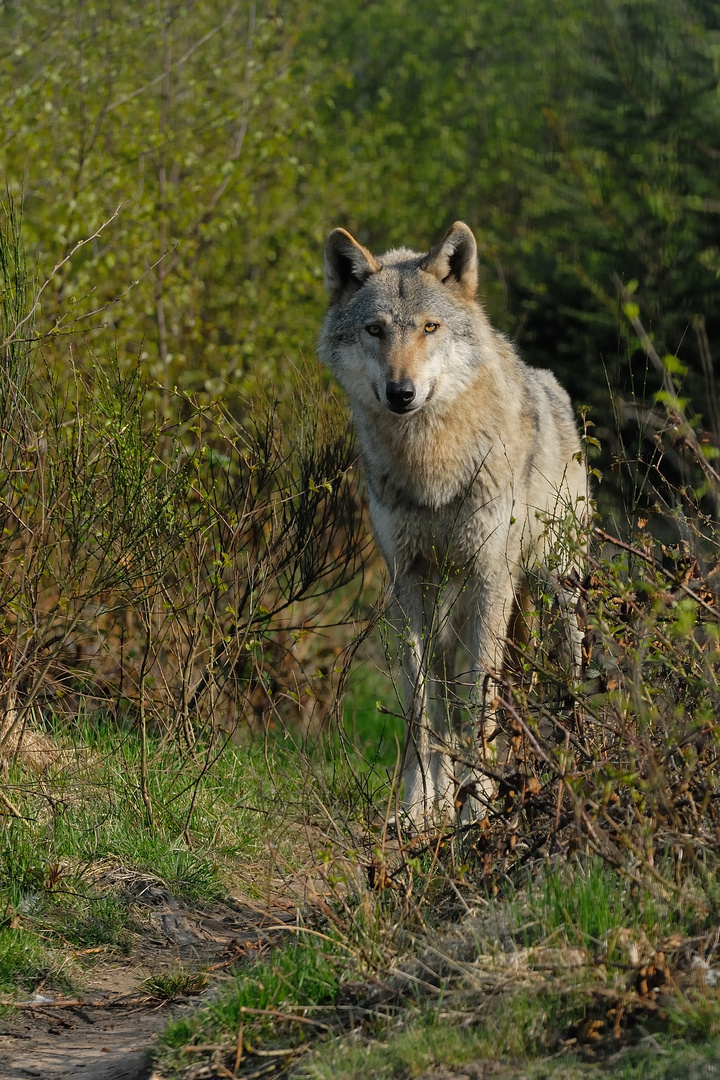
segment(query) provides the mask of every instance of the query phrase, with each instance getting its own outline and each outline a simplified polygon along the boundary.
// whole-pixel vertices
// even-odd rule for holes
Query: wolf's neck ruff
[[[551,521],[570,517],[587,496],[586,477],[570,400],[550,373],[529,369],[502,335],[494,331],[476,298],[477,248],[469,227],[458,222],[427,255],[400,248],[376,258],[343,230],[334,230],[325,247],[325,275],[330,304],[319,342],[319,354],[346,391],[354,416],[370,492],[370,512],[377,541],[387,563],[394,595],[397,629],[405,650],[403,668],[408,729],[403,777],[405,810],[418,826],[453,816],[455,787],[469,778],[456,776],[452,751],[456,733],[452,723],[453,667],[458,641],[470,654],[475,688],[470,707],[475,724],[487,722],[481,696],[501,669],[507,636],[523,630],[516,613],[527,593],[525,575],[555,565],[549,584],[570,612],[574,599],[562,583],[569,579],[575,551],[567,541],[559,560],[554,553],[559,532]],[[579,664],[580,636],[570,617],[567,630],[575,666]]]
[[[371,416],[359,409],[355,410],[359,441],[369,485],[379,500],[389,506],[396,500],[436,510],[465,495],[471,485],[476,486],[478,496],[483,491],[489,495],[498,492],[493,475],[493,457],[502,450],[501,432],[491,433],[478,430],[476,409],[483,396],[483,384],[487,382],[487,374],[479,371],[476,385],[464,400],[459,401],[455,409],[430,403],[417,412],[403,417],[375,409]]]

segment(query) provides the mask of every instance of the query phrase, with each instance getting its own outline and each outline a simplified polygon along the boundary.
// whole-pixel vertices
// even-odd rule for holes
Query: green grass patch
[[[720,1040],[715,1039],[702,1043],[690,1043],[662,1035],[658,1035],[645,1040],[640,1046],[630,1048],[620,1060],[603,1066],[585,1066],[579,1076],[601,1075],[610,1077],[614,1080],[703,1080],[720,1077]],[[554,1074],[547,1072],[548,1077]]]
[[[163,1001],[169,1001],[180,997],[197,995],[207,988],[209,979],[207,971],[178,964],[174,967],[157,972],[144,980],[141,986],[141,991],[151,997]]]
[[[293,940],[274,950],[267,959],[240,970],[232,981],[224,986],[216,1001],[200,1009],[191,1017],[173,1021],[163,1032],[158,1058],[163,1072],[171,1076],[190,1060],[183,1048],[196,1045],[235,1045],[241,1020],[247,1047],[296,1044],[306,1041],[313,1032],[312,1027],[286,1019],[293,1011],[313,1006],[329,1006],[336,1000],[341,984],[341,974],[347,958],[340,947],[312,936],[300,934]],[[272,1011],[283,1014],[283,1018],[243,1013],[243,1009]],[[198,1055],[192,1055],[193,1062],[198,1063]]]
[[[114,952],[126,953],[130,946],[130,930],[133,924],[128,911],[128,903],[114,895],[101,896],[77,897],[73,908],[59,902],[52,912],[52,931],[80,949],[91,949],[103,946],[112,946]]]
[[[606,951],[606,960],[612,961],[616,946],[614,940],[620,930],[634,931],[657,943],[674,933],[688,934],[699,933],[713,925],[712,915],[696,910],[692,904],[684,905],[674,897],[664,897],[650,886],[642,887],[596,858],[579,858],[547,864],[532,878],[521,878],[498,899],[491,901],[491,907],[497,914],[499,923],[508,924],[516,944],[527,947],[552,939],[561,944],[588,949],[592,954]],[[704,891],[711,912],[715,905],[716,891],[714,882],[704,882]]]
[[[619,1041],[611,1037],[613,1022],[593,997],[593,986],[624,989],[633,970],[627,951],[628,942],[640,943],[640,948],[659,947],[670,933],[696,934],[711,925],[711,916],[693,911],[649,888],[644,890],[595,858],[548,864],[533,878],[524,878],[481,909],[466,925],[462,917],[455,928],[446,927],[447,938],[430,934],[431,950],[421,952],[423,966],[411,969],[422,980],[414,987],[409,983],[403,1002],[373,1022],[366,1019],[361,1032],[325,1040],[301,1066],[298,1075],[319,1080],[340,1076],[345,1080],[409,1080],[431,1069],[463,1070],[473,1062],[469,1075],[484,1075],[482,1067],[502,1062],[501,1076],[548,1077],[614,1076],[631,1078],[685,1076],[683,1069],[695,1069],[689,1075],[716,1075],[720,1009],[720,999],[714,991],[665,989],[664,1017],[642,1009],[623,1024]],[[543,945],[586,949],[589,966],[575,970],[560,966],[544,976],[537,968],[535,989],[526,989],[527,978],[504,966],[502,954]],[[582,1043],[581,1057],[563,1049],[569,1036],[584,1029],[580,1022],[597,1016],[605,1021],[603,1043],[596,1062],[592,1062],[593,1042]],[[498,973],[485,992],[473,985],[472,960],[500,949],[497,964],[479,968]],[[602,975],[596,973],[592,958],[603,964]]]
[[[582,1017],[585,1003],[581,995],[549,993],[530,994],[522,992],[512,996],[504,994],[489,998],[481,1012],[474,1008],[463,1011],[458,1001],[451,1007],[442,1003],[415,1016],[410,1009],[399,1019],[395,1016],[378,1022],[376,1031],[363,1039],[343,1038],[328,1042],[316,1050],[312,1059],[303,1066],[300,1075],[317,1080],[329,1080],[341,1076],[345,1080],[405,1080],[434,1068],[459,1069],[471,1062],[526,1062],[530,1056],[546,1051],[547,1043],[561,1027],[567,1026]]]
[[[175,741],[148,736],[148,788],[152,809],[151,818],[140,792],[140,738],[130,723],[107,712],[82,713],[72,730],[60,722],[46,729],[58,748],[55,761],[44,775],[36,778],[18,763],[11,764],[7,791],[23,817],[0,820],[0,911],[6,910],[9,939],[37,941],[35,966],[27,961],[25,945],[7,946],[3,970],[6,988],[42,982],[55,953],[105,946],[125,953],[138,927],[132,881],[141,878],[157,880],[180,901],[196,907],[210,906],[226,896],[229,886],[262,900],[269,845],[284,867],[300,865],[306,854],[301,826],[315,814],[321,820],[334,805],[343,804],[346,822],[372,815],[376,792],[389,782],[379,763],[390,756],[389,718],[374,709],[378,687],[364,684],[350,694],[359,752],[345,739],[346,753],[338,753],[338,733],[329,731],[317,737],[326,752],[312,753],[313,747],[301,747],[298,732],[277,730],[260,739],[197,747],[193,756]]]
[[[42,983],[65,988],[72,986],[72,981],[66,972],[60,968],[61,959],[55,955],[41,935],[26,929],[19,930],[7,925],[0,930],[0,993],[9,994],[17,991],[29,992]]]
[[[401,716],[402,710],[394,690],[392,682],[384,668],[367,660],[355,665],[348,681],[344,707],[345,734],[351,744],[363,758],[368,768],[374,770],[386,780],[388,772],[391,778],[397,765],[398,751],[402,751],[405,733],[405,723]]]
[[[297,757],[284,779],[286,800],[300,797],[296,805],[298,818],[305,817],[313,803],[322,797],[327,811],[331,807],[340,812],[344,820],[368,823],[386,811],[404,740],[405,727],[391,681],[380,662],[368,659],[355,665],[345,687],[341,726],[332,718],[320,731],[312,730],[303,736],[297,729],[287,729],[283,734],[283,748]],[[303,758],[304,781],[310,780],[310,786],[298,787],[291,775]]]
[[[285,826],[303,787],[301,757],[278,740],[267,749],[261,743],[229,744],[221,751],[199,747],[194,760],[173,742],[149,739],[149,787],[152,803],[151,821],[139,792],[139,739],[135,731],[104,713],[80,720],[76,730],[49,730],[58,747],[57,761],[43,777],[36,778],[17,763],[11,765],[7,790],[23,817],[4,816],[0,824],[0,910],[5,912],[0,980],[6,989],[38,985],[66,949],[81,950],[105,945],[126,952],[137,926],[133,911],[132,880],[144,877],[159,881],[183,903],[199,906],[210,905],[225,896],[230,882],[251,892],[258,884],[257,874],[247,870],[265,858],[268,837],[287,860],[295,855]]]
[[[471,1077],[498,1076],[499,1080],[581,1080],[588,1077],[629,1080],[693,1080],[720,1076],[720,1040],[706,1028],[704,1037],[698,1025],[686,1024],[684,1033],[676,1015],[666,1031],[639,1030],[634,1044],[623,1043],[592,1060],[592,1047],[587,1047],[586,1057],[558,1050],[557,1038],[585,1015],[589,997],[581,993],[543,993],[490,996],[482,1009],[452,1010],[445,1004],[419,1015],[408,1010],[403,1018],[377,1019],[374,1032],[366,1029],[361,1038],[344,1036],[321,1042],[294,1075],[311,1080],[408,1080],[437,1068]],[[717,1001],[706,1007],[713,1016],[715,1033],[720,1010]],[[685,1011],[688,1021],[693,1011],[691,1006]]]

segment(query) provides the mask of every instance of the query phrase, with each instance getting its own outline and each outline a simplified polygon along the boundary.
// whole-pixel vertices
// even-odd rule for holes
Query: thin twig
[[[0,999],[0,1006],[14,1008],[22,1010],[68,1008],[94,1008],[127,1007],[147,1004],[156,999],[146,996],[124,999],[119,996],[102,1000],[90,1000],[75,999],[56,1001],[17,1001],[6,999]]]
[[[52,272],[42,285],[36,294],[34,302],[28,314],[16,324],[13,330],[1,344],[0,349],[4,349],[17,338],[19,329],[31,320],[39,305],[41,296],[59,270],[84,246],[100,236],[106,227],[113,222],[123,205],[121,202],[116,208],[112,215],[91,235],[77,242],[70,252],[57,264]]]
[[[695,601],[709,613],[715,620],[720,619],[720,611],[709,604],[688,586],[681,581],[673,580],[670,574],[657,562],[653,556],[605,531],[601,528],[596,526],[593,530],[594,535],[638,557],[673,582],[674,585]]]

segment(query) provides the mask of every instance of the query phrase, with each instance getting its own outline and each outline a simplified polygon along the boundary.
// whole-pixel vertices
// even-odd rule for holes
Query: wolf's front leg
[[[510,573],[503,573],[490,580],[486,580],[478,591],[470,624],[468,646],[475,666],[471,674],[470,702],[476,735],[475,759],[490,767],[495,765],[502,746],[495,703],[500,690],[510,621],[514,611],[515,589]],[[480,794],[480,802],[467,800],[463,817],[470,818],[482,811],[482,805],[491,797],[494,785],[491,779],[478,771],[475,775],[466,777]]]
[[[422,829],[440,821],[447,821],[453,816],[455,788],[452,757],[442,751],[449,748],[452,735],[447,713],[444,665],[438,665],[438,641],[440,633],[437,589],[424,583],[412,582],[396,590],[396,602],[400,615],[399,637],[402,643],[402,667],[405,715],[407,727],[403,763],[403,810],[417,828]]]
[[[436,642],[430,667],[431,673],[431,683],[429,693],[429,707],[432,720],[432,741],[430,765],[433,780],[436,817],[439,823],[447,824],[455,820],[457,787],[456,770],[456,752],[458,748],[458,739],[462,726],[462,712],[454,678],[457,648],[452,638],[441,634],[442,641]]]
[[[406,736],[403,759],[403,809],[416,828],[422,829],[429,825],[435,794],[431,765],[429,711],[428,704],[428,659],[426,655],[427,643],[423,640],[422,627],[408,620],[403,637],[403,657],[402,668],[404,709],[406,721]]]

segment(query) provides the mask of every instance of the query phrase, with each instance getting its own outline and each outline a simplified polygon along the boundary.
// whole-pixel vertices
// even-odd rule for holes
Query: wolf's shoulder
[[[572,406],[570,397],[553,372],[547,369],[535,367],[527,363],[523,363],[525,379],[529,388],[534,394],[547,402],[552,406],[561,409],[569,410],[572,415]]]
[[[526,388],[534,402],[535,408],[539,414],[541,427],[549,436],[554,432],[564,446],[574,449],[579,445],[579,441],[576,417],[570,396],[551,371],[525,365],[526,373]]]

